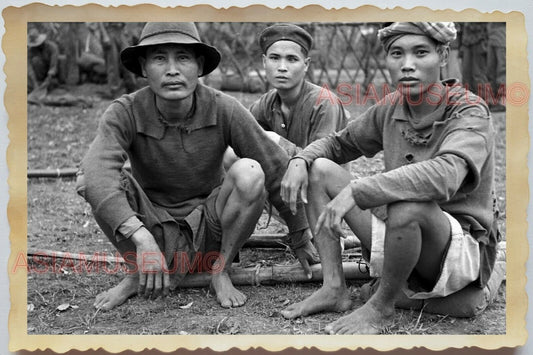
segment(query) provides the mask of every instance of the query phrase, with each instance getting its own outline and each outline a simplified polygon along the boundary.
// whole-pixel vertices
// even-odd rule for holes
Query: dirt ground
[[[118,283],[124,274],[115,272],[115,264],[107,264],[99,269],[80,272],[62,259],[40,263],[30,262],[30,266],[39,271],[28,273],[28,334],[321,334],[325,325],[338,318],[341,314],[327,313],[294,320],[285,320],[278,312],[289,304],[302,300],[318,288],[320,283],[292,283],[239,287],[249,297],[245,307],[234,309],[222,309],[207,288],[178,289],[165,299],[152,301],[134,297],[118,308],[107,312],[96,310],[92,305],[96,295]],[[92,216],[90,208],[75,192],[73,178],[28,178],[28,249],[61,251],[91,255],[97,252],[115,255],[115,250],[99,229]],[[80,94],[91,107],[73,106],[28,106],[28,169],[57,169],[77,167],[95,134],[98,119],[111,102],[96,95],[101,88],[95,85],[68,88],[67,92],[75,96]],[[485,312],[475,318],[460,318],[403,310],[397,312],[393,325],[383,332],[390,334],[506,334],[505,283],[502,283],[496,300]],[[496,113],[493,118],[498,133],[497,176],[497,190],[501,212],[500,224],[505,239],[505,113]],[[290,252],[284,249],[244,249],[240,255],[240,266],[292,264],[297,262]],[[381,160],[377,157],[373,159],[362,159],[351,166],[355,177],[374,173],[382,169]],[[355,307],[362,304],[359,298],[359,289],[364,281],[348,281]],[[257,98],[257,94],[231,93],[247,106]],[[256,233],[282,233],[284,228],[275,222],[265,229],[257,228]],[[354,117],[364,109],[354,105],[346,107]],[[259,226],[264,225],[267,217],[263,216]],[[348,250],[345,256],[354,253]]]

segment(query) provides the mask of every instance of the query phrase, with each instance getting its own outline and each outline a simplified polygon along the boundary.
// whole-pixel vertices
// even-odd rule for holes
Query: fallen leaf
[[[35,307],[33,303],[29,303],[27,306],[27,311],[29,312],[33,311]]]
[[[269,313],[269,317],[279,317],[283,315],[278,311],[274,311]]]
[[[188,303],[189,304],[183,306],[179,306],[180,309],[187,309],[191,307],[193,303],[194,302],[192,302]]]
[[[56,309],[60,311],[64,311],[68,309],[69,307],[70,309],[70,304],[68,303],[62,303],[64,304],[60,304]]]
[[[76,305],[72,305],[71,308],[76,309],[78,309],[80,307]]]
[[[287,298],[282,304],[282,306],[285,306],[289,304],[290,302]]]
[[[179,331],[179,333],[177,334],[182,335],[188,335],[189,333],[185,331]]]
[[[238,324],[234,324],[236,325],[233,325],[229,331],[229,334],[237,334],[239,332],[239,328],[240,328]]]

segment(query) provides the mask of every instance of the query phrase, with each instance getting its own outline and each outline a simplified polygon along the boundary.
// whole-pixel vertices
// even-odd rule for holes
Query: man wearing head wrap
[[[81,164],[76,190],[91,204],[96,221],[106,235],[123,256],[129,268],[128,275],[116,286],[98,295],[94,307],[107,310],[119,305],[136,293],[153,298],[168,294],[170,288],[178,286],[187,272],[207,271],[212,273],[212,286],[222,307],[237,307],[245,304],[246,296],[234,287],[227,273],[237,252],[254,230],[267,196],[283,217],[294,240],[304,237],[303,232],[308,226],[302,207],[294,215],[280,198],[280,182],[288,162],[288,156],[280,147],[269,139],[250,113],[235,99],[199,83],[199,78],[213,71],[221,59],[217,49],[200,41],[199,35],[194,23],[146,23],[137,45],[128,47],[121,52],[121,63],[134,74],[145,77],[149,86],[115,100],[103,115],[95,138]],[[223,168],[223,154],[230,145],[241,158],[226,173]],[[310,240],[298,240],[300,248],[309,248]],[[122,167],[128,158],[131,162],[131,173]]]
[[[380,31],[378,35],[386,51],[386,64],[396,89],[360,116],[356,118],[342,131],[312,143],[290,161],[281,189],[283,199],[295,209],[298,193],[307,205],[307,214],[321,258],[324,282],[322,288],[303,301],[290,306],[281,313],[288,319],[323,311],[345,311],[351,308],[351,298],[342,273],[341,255],[338,241],[343,218],[360,239],[370,263],[370,274],[381,278],[378,288],[365,305],[327,326],[324,330],[331,334],[376,334],[391,321],[396,304],[400,299],[423,300],[446,297],[468,288],[484,288],[491,276],[496,256],[496,247],[499,236],[496,219],[498,213],[494,193],[494,133],[490,113],[483,100],[463,88],[455,80],[439,81],[440,69],[447,62],[448,44],[456,36],[452,23],[413,22],[409,23],[394,23]],[[362,156],[371,157],[382,151],[384,155],[385,172],[356,180],[338,165]],[[386,205],[387,218],[383,221],[371,213],[371,209]]]

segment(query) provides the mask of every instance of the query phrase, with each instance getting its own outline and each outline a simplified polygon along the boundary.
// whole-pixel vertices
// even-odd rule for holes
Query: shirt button
[[[281,125],[282,128],[285,128],[286,126],[283,122]]]

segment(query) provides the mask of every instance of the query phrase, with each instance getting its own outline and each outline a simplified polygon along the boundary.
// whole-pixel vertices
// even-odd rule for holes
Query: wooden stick
[[[38,178],[40,177],[47,178],[72,177],[75,176],[78,169],[76,168],[65,168],[61,169],[36,169],[28,170],[27,175],[28,178]]]
[[[67,259],[74,260],[89,262],[112,263],[123,263],[125,262],[118,252],[114,254],[104,252],[84,253],[74,253],[58,251],[44,249],[40,249],[28,248],[27,253],[28,259],[29,257],[38,258]]]
[[[113,254],[104,252],[80,253],[67,252],[44,249],[28,248],[27,252],[27,256],[32,257],[79,260],[88,262],[113,263],[124,263],[124,259],[117,252]],[[262,234],[253,234],[243,247],[248,248],[286,248],[287,246],[283,241],[284,234]],[[355,236],[351,235],[345,239],[345,249],[349,249],[360,246],[360,242]]]

